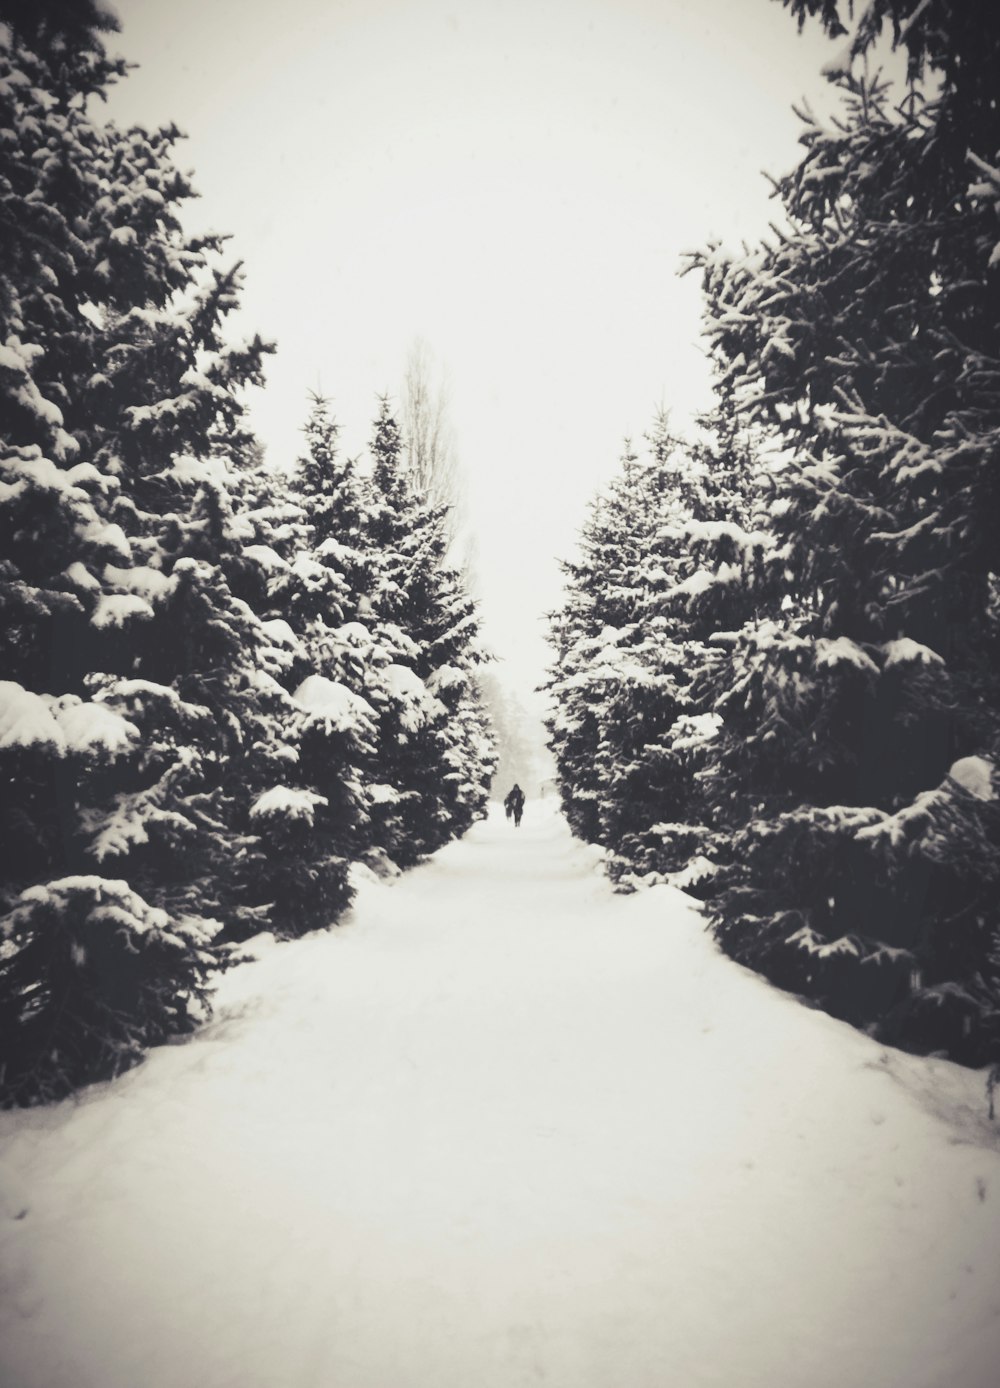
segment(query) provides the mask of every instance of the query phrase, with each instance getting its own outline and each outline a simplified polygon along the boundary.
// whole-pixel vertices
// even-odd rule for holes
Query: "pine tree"
[[[263,469],[243,517],[255,542],[245,547],[244,592],[274,641],[278,659],[271,675],[285,698],[279,755],[273,760],[268,781],[257,785],[247,805],[245,830],[259,832],[248,842],[242,871],[245,893],[263,913],[262,923],[284,937],[332,924],[351,901],[350,863],[364,858],[371,846],[369,791],[375,763],[376,715],[366,696],[379,685],[378,668],[389,662],[358,621],[369,564],[360,544],[360,486],[352,461],[339,455],[337,427],[326,400],[315,395],[305,429],[306,449],[289,476]]]
[[[719,761],[721,782],[742,786],[748,814],[733,846],[736,865],[716,903],[719,938],[738,957],[858,1023],[876,1023],[886,1038],[975,1060],[986,1055],[997,1015],[989,977],[1000,853],[992,778],[1000,743],[1000,631],[995,538],[998,523],[997,444],[1000,434],[1000,319],[995,249],[1000,177],[992,164],[1000,139],[994,87],[1000,49],[997,17],[944,1],[876,0],[831,72],[844,94],[844,115],[829,128],[806,113],[803,161],[778,187],[786,215],[773,240],[740,260],[712,250],[699,258],[708,299],[708,330],[720,371],[751,394],[751,415],[784,444],[770,513],[783,602],[735,645],[719,709],[726,721]],[[854,74],[854,59],[870,51],[886,19],[908,51],[910,86],[901,103],[878,74]],[[793,0],[798,18],[820,9],[830,32],[843,31],[838,4]]]
[[[685,627],[669,615],[670,594],[687,575],[688,563],[683,525],[697,504],[702,482],[689,451],[671,428],[668,415],[661,411],[647,437],[648,457],[642,469],[642,485],[632,493],[640,512],[631,521],[638,542],[631,582],[631,631],[624,642],[627,662],[618,680],[608,685],[602,713],[600,739],[595,762],[602,841],[611,849],[607,865],[612,877],[623,884],[653,879],[684,868],[702,842],[696,787],[690,775],[689,758],[673,746],[682,729],[689,730],[700,712],[694,698],[694,670]]]
[[[379,792],[375,812],[377,842],[403,867],[466,830],[484,812],[495,758],[474,671],[482,661],[475,608],[459,572],[446,561],[445,508],[430,503],[412,487],[404,462],[402,440],[387,399],[383,398],[373,431],[371,481],[362,526],[373,567],[368,596],[375,636],[392,658],[382,671],[384,694],[372,693],[380,716]]]
[[[233,807],[243,781],[247,755],[268,719],[255,678],[266,635],[228,587],[226,568],[239,546],[228,482],[247,445],[236,390],[259,379],[264,344],[229,345],[222,324],[238,299],[238,272],[215,268],[220,238],[185,238],[177,210],[192,190],[170,160],[177,131],[122,130],[92,121],[87,104],[125,71],[121,61],[107,59],[97,30],[113,27],[97,5],[43,5],[16,9],[0,37],[0,120],[16,137],[0,149],[0,205],[10,244],[0,275],[0,397],[5,428],[0,460],[0,644],[8,677],[0,692],[0,758],[6,785],[0,889],[7,943],[0,965],[0,1019],[7,1058],[2,1093],[17,1102],[48,1096],[136,1061],[143,1048],[203,1016],[215,955],[207,946],[233,904],[226,887]]]
[[[677,437],[662,410],[647,438],[648,454],[644,459],[627,449],[619,477],[595,504],[583,537],[581,561],[563,566],[569,580],[567,600],[554,622],[558,661],[550,686],[558,707],[550,726],[566,814],[575,833],[608,847],[608,871],[623,886],[667,880],[688,884],[712,871],[707,856],[712,841],[703,783],[704,762],[719,720],[713,708],[717,671],[725,651],[711,644],[721,628],[742,621],[748,573],[765,537],[748,529],[748,457],[735,448],[735,428],[711,421],[719,436],[689,443]]]
[[[644,557],[636,613],[643,640],[644,680],[634,680],[619,694],[619,704],[605,731],[615,753],[605,785],[603,813],[615,851],[608,862],[612,875],[627,882],[663,880],[700,891],[726,855],[726,837],[718,833],[718,817],[708,790],[719,718],[715,705],[721,671],[727,662],[731,631],[740,627],[757,601],[757,570],[767,538],[751,519],[758,466],[750,440],[739,428],[728,402],[723,399],[715,413],[700,422],[700,434],[692,441],[677,438],[662,410],[648,436],[659,517],[655,540]]]
[[[589,516],[581,531],[579,560],[562,562],[567,596],[562,607],[550,616],[550,639],[556,658],[546,685],[556,709],[547,722],[551,747],[556,763],[562,809],[574,834],[588,842],[604,843],[600,809],[600,775],[597,765],[608,689],[618,684],[628,650],[636,636],[638,574],[648,547],[652,544],[657,524],[647,490],[648,476],[628,440],[620,460],[620,475],[591,503]]]

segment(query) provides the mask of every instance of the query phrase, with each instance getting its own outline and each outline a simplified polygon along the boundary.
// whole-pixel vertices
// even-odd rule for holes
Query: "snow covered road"
[[[10,1388],[520,1388],[993,1388],[1000,1379],[1000,1141],[985,1114],[982,1075],[892,1052],[782,995],[716,954],[684,897],[664,889],[617,898],[558,817],[531,803],[520,832],[496,817],[391,887],[369,884],[339,930],[276,948],[224,979],[217,1020],[187,1044],[162,1048],[138,1071],[51,1109],[0,1116],[0,1381]]]

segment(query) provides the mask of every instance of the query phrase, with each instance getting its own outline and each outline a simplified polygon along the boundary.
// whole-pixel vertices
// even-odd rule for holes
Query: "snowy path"
[[[1000,1378],[1000,1153],[983,1111],[982,1076],[885,1052],[843,1026],[784,997],[716,955],[682,897],[664,890],[615,898],[559,821],[530,807],[520,833],[494,819],[391,888],[371,885],[342,929],[276,949],[226,978],[220,1019],[188,1044],[160,1049],[141,1070],[53,1110],[1,1117],[4,1204],[0,1212],[0,1379],[8,1388],[510,1388],[539,1383],[577,1388],[992,1388]]]

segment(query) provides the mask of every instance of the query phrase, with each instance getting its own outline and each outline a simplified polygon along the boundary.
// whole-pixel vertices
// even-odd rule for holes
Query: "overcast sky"
[[[349,452],[365,448],[379,391],[398,391],[410,343],[422,336],[447,370],[489,641],[526,688],[544,667],[540,614],[559,599],[557,556],[570,556],[588,498],[612,472],[624,435],[641,436],[661,401],[682,425],[709,401],[707,369],[698,343],[701,292],[695,278],[677,278],[681,252],[717,237],[734,246],[761,235],[774,212],[762,168],[779,175],[796,163],[798,126],[790,103],[823,90],[818,71],[831,50],[814,25],[801,36],[785,9],[769,0],[281,0],[115,0],[124,31],[111,45],[140,66],[113,96],[114,117],[153,125],[175,120],[189,137],[179,153],[202,195],[191,224],[233,233],[232,252],[246,265],[245,326],[279,343],[252,418],[274,459],[296,455],[310,388],[331,396]]]

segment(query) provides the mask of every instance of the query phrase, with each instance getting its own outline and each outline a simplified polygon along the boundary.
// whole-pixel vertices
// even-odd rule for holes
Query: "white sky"
[[[124,31],[110,46],[141,66],[115,93],[109,112],[121,121],[177,122],[189,137],[179,156],[203,195],[189,223],[233,233],[232,250],[246,264],[245,326],[279,343],[252,418],[274,459],[296,455],[310,387],[331,395],[349,453],[365,447],[378,392],[398,390],[411,341],[421,335],[446,367],[475,540],[487,638],[526,691],[545,667],[540,614],[559,600],[558,556],[571,556],[587,500],[613,470],[625,434],[640,437],[661,401],[682,425],[709,401],[707,370],[698,344],[700,291],[696,278],[677,279],[680,254],[716,236],[735,246],[764,232],[774,210],[761,168],[779,175],[796,163],[798,126],[789,104],[822,88],[817,72],[831,49],[814,25],[803,34],[774,0],[285,0],[116,0]]]

